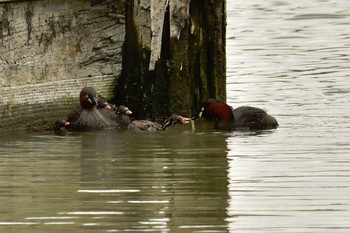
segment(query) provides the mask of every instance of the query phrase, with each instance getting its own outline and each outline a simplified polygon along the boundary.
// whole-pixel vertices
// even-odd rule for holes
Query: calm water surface
[[[57,135],[46,133],[3,133],[0,138],[0,232],[213,232],[257,233],[288,232],[350,232],[350,147],[349,142],[350,120],[350,28],[350,2],[346,0],[263,1],[251,0],[228,1],[227,51],[228,101],[232,106],[251,105],[264,108],[278,119],[281,125],[277,130],[258,132],[221,132],[213,129],[211,124],[198,121],[196,130],[192,131],[189,125],[174,127],[165,132],[149,134],[110,131]]]

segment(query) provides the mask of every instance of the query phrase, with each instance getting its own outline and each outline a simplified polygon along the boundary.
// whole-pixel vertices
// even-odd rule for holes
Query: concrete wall
[[[122,64],[122,47],[125,35],[124,14],[125,9],[123,1],[101,0],[72,0],[68,1],[56,0],[44,1],[26,1],[6,3],[0,1],[0,128],[22,127],[35,121],[48,120],[60,117],[65,117],[68,111],[77,104],[80,89],[85,86],[94,86],[100,94],[110,98],[113,94],[113,89],[121,72]]]
[[[161,119],[175,113],[189,116],[208,97],[226,100],[225,31],[226,23],[226,0],[205,1],[198,0],[66,0],[8,1],[0,0],[0,129],[26,126],[38,121],[52,121],[56,118],[65,118],[69,110],[79,103],[78,98],[81,88],[85,86],[94,86],[101,95],[111,99],[117,104],[125,104],[133,110],[135,118]]]

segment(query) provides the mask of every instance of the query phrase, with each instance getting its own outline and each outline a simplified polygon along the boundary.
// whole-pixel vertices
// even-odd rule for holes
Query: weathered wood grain
[[[0,90],[1,94],[0,107],[0,128],[5,128],[24,125],[39,118],[52,118],[60,116],[65,117],[65,111],[78,102],[78,95],[81,88],[90,84],[107,97],[111,97],[113,93],[113,87],[122,69],[122,48],[125,36],[124,13],[124,3],[119,3],[115,1],[99,1],[95,4],[91,1],[71,0],[73,1],[35,1],[0,4]]]

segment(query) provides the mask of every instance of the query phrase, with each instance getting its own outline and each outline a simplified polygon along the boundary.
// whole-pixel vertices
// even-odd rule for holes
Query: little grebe
[[[97,104],[98,109],[104,109],[111,110],[111,107],[106,98],[102,97],[103,96],[98,95],[97,100],[98,106]]]
[[[73,115],[73,122],[71,122],[70,128],[74,130],[82,130],[103,129],[115,127],[115,123],[108,119],[103,116],[99,111],[97,107],[98,105],[98,100],[97,96],[96,91],[93,87],[85,87],[81,90],[79,99],[80,101],[81,111],[76,111]],[[69,115],[68,120],[72,119],[72,115]]]
[[[71,123],[63,119],[59,119],[55,121],[54,124],[50,123],[46,123],[39,125],[32,126],[31,129],[33,131],[42,131],[40,132],[49,131],[58,131],[65,130],[70,124]]]
[[[114,108],[115,110],[115,105],[111,104],[109,104],[105,98],[99,95],[97,98],[97,108],[101,113],[104,117],[108,118],[109,117],[115,117],[112,115],[115,115]],[[71,122],[76,122],[80,116],[82,111],[82,107],[79,103],[79,105],[77,105],[75,109],[74,109],[68,114],[68,118],[67,119]]]
[[[214,99],[210,99],[203,103],[200,111],[193,118],[203,117],[207,119],[216,120],[215,128],[227,130],[245,129],[256,130],[273,129],[277,128],[279,124],[275,118],[267,113],[265,110],[256,107],[246,106],[242,106],[234,109],[230,106],[223,102]]]
[[[116,105],[107,102],[107,101],[104,97],[100,96],[98,96],[98,109],[103,116],[108,119],[116,123],[118,123],[118,110],[116,106]]]
[[[173,115],[165,120],[164,121],[162,125],[156,122],[151,121],[147,120],[131,120],[129,116],[132,113],[126,106],[122,105],[116,108],[116,110],[118,117],[118,121],[121,127],[129,130],[138,131],[144,131],[153,132],[157,131],[164,130],[169,126],[171,126],[177,124],[186,124],[190,122],[190,119],[177,115]]]

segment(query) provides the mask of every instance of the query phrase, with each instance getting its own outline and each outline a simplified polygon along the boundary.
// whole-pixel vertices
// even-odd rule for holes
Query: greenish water
[[[232,106],[249,105],[263,108],[276,117],[281,126],[275,130],[256,132],[239,132],[217,131],[207,122],[196,122],[196,130],[192,131],[190,125],[175,126],[164,132],[150,133],[139,133],[113,130],[57,135],[48,133],[4,132],[0,135],[0,232],[24,232],[29,233],[46,232],[200,232],[270,233],[292,232],[313,233],[348,232],[350,228],[350,149],[349,142],[350,120],[350,87],[348,66],[350,58],[348,0],[269,1],[237,0],[228,2],[227,53],[227,77],[228,101]]]
[[[46,133],[17,133],[1,138],[1,161],[0,165],[1,187],[0,201],[1,207],[0,229],[7,230],[12,229],[16,232],[80,232],[86,229],[90,232],[111,231],[141,231],[148,230],[174,232],[182,228],[184,232],[199,228],[207,228],[226,231],[228,184],[227,176],[228,168],[226,140],[231,133],[219,132],[207,133],[209,127],[204,127],[203,131],[199,128],[194,133],[189,125],[174,127],[164,132],[152,133],[139,133],[113,130],[79,133],[69,133],[62,136]]]

